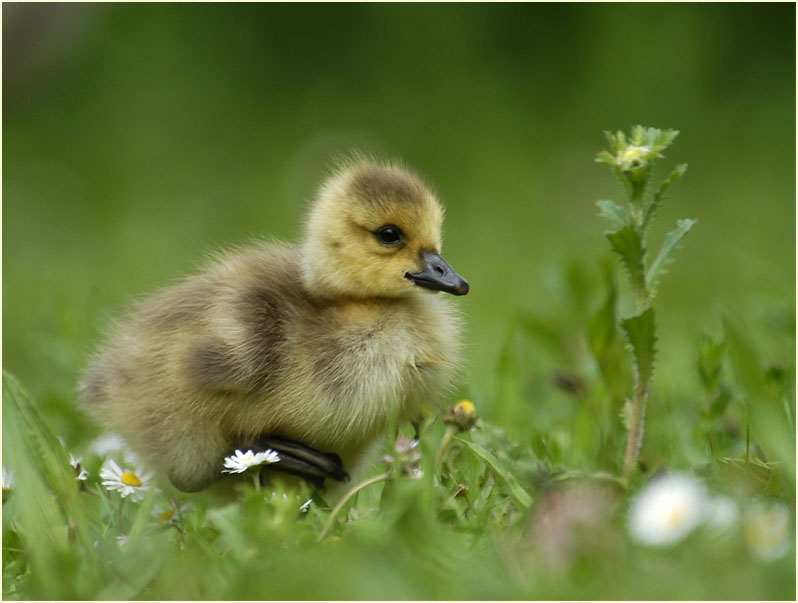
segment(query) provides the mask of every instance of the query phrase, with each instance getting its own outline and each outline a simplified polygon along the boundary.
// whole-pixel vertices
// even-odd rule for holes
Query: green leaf
[[[637,387],[643,391],[647,391],[653,372],[656,350],[656,325],[653,307],[650,307],[639,314],[622,320],[621,325],[625,332],[632,348],[637,374]]]
[[[617,204],[610,200],[599,200],[596,203],[600,209],[600,215],[610,220],[615,228],[620,229],[624,228],[628,224],[629,218],[628,211],[626,207]]]
[[[617,403],[622,403],[627,394],[627,385],[630,381],[629,368],[624,344],[620,335],[618,324],[618,292],[616,280],[610,264],[605,264],[604,269],[607,291],[605,301],[591,317],[588,324],[587,334],[591,352],[597,363],[605,384]]]
[[[207,517],[209,523],[220,533],[225,544],[230,550],[234,558],[238,560],[243,560],[247,558],[251,546],[247,537],[242,528],[244,524],[242,517],[242,509],[240,505],[236,505],[231,504],[223,507],[214,509],[208,512]]]
[[[669,129],[662,131],[651,127],[647,133],[651,140],[651,144],[659,150],[663,150],[670,146],[679,134],[678,130]]]
[[[632,129],[629,142],[633,145],[642,146],[650,146],[654,151],[658,152],[670,146],[678,135],[679,131],[671,129],[663,130],[652,127],[645,127],[641,125],[635,125]]]
[[[24,443],[21,447],[12,446],[8,453],[13,458],[24,457],[35,465],[37,471],[48,487],[57,497],[66,514],[77,523],[77,535],[83,544],[93,551],[93,544],[86,528],[86,521],[76,521],[83,518],[83,508],[79,500],[79,490],[74,471],[69,462],[69,454],[50,427],[40,415],[34,403],[15,377],[7,371],[3,371],[3,391],[4,411],[8,411],[8,424],[4,419],[4,436],[7,430],[16,430],[14,437],[22,435]]]
[[[630,226],[606,235],[614,251],[621,255],[622,261],[629,275],[632,285],[635,290],[636,294],[641,295],[645,290],[644,256],[645,252],[640,234]]]
[[[723,327],[735,377],[737,383],[749,398],[767,399],[767,390],[765,386],[764,373],[761,360],[747,334],[744,333],[742,327],[734,322],[727,316],[722,316]]]
[[[717,420],[722,416],[732,399],[731,393],[727,387],[722,386],[712,400],[706,415],[709,420]]]
[[[630,135],[630,143],[633,145],[641,145],[646,144],[647,141],[645,139],[646,135],[650,132],[653,134],[652,138],[657,135],[660,131],[652,128],[648,129],[645,128],[640,124],[633,126]]]
[[[609,130],[604,131],[604,135],[607,141],[613,152],[616,152],[620,149],[626,146],[626,141],[625,134],[620,130],[614,133]]]
[[[85,598],[77,592],[64,590],[65,586],[50,578],[72,562],[77,554],[81,557],[78,563],[85,564],[89,577],[98,565],[93,540],[90,535],[84,506],[79,498],[79,486],[69,462],[69,455],[38,411],[34,403],[13,375],[3,370],[3,464],[16,473],[17,483],[11,494],[17,504],[34,575],[40,577],[30,583],[35,599]],[[74,589],[74,582],[68,585]]]
[[[610,268],[605,266],[607,285],[607,295],[603,304],[590,319],[588,326],[588,338],[593,355],[598,359],[603,356],[617,338],[617,302],[618,292],[614,277]]]
[[[698,368],[704,388],[707,394],[712,394],[718,388],[722,364],[726,354],[726,346],[724,340],[717,341],[705,334],[702,338],[699,350]]]
[[[605,163],[612,166],[617,166],[617,161],[615,155],[606,150],[603,150],[596,156],[595,161],[599,163]]]
[[[772,472],[769,480],[763,491],[763,495],[767,497],[779,497],[785,494],[783,490],[780,468],[777,466]]]
[[[643,222],[642,228],[642,232],[646,232],[653,218],[660,206],[669,187],[683,176],[687,169],[687,164],[680,164],[671,172],[667,179],[662,182],[646,212]]]
[[[670,232],[666,236],[658,255],[652,264],[645,278],[646,284],[652,297],[655,293],[658,280],[664,272],[666,267],[672,262],[672,254],[675,250],[677,245],[681,240],[691,229],[697,221],[690,219],[677,220],[677,226]]]
[[[748,461],[744,459],[727,457],[718,459],[719,476],[722,483],[731,489],[742,490],[748,495],[762,495],[771,483],[778,467],[776,463],[760,461],[756,459]]]
[[[779,461],[788,474],[791,484],[795,484],[795,426],[792,419],[794,411],[784,400],[774,396],[767,384],[762,361],[753,343],[740,325],[724,315],[723,327],[736,382],[743,391],[751,427],[757,442],[762,448],[771,460]]]
[[[460,437],[454,437],[460,442],[464,444],[474,452],[478,456],[483,459],[506,484],[510,491],[511,496],[521,509],[528,509],[532,504],[532,500],[528,493],[520,486],[515,478],[509,470],[489,451],[480,445]]]
[[[147,586],[155,580],[159,572],[163,571],[165,558],[170,547],[169,534],[165,532],[147,534],[147,539],[140,539],[136,542],[129,539],[122,554],[113,561],[108,577],[103,583],[97,584],[98,590],[95,595],[96,600],[126,600],[147,598]],[[137,513],[142,515],[143,510]]]
[[[134,522],[128,533],[128,545],[133,546],[137,546],[139,539],[143,536],[148,524],[151,520],[151,514],[154,507],[155,497],[156,492],[155,488],[151,488],[147,494],[143,502],[138,506]]]

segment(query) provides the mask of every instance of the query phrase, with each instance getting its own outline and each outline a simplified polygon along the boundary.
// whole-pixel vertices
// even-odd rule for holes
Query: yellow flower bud
[[[475,406],[470,400],[461,400],[453,406],[450,406],[446,413],[444,413],[443,418],[444,423],[456,426],[463,431],[469,430],[475,425],[479,417]]]
[[[462,400],[454,406],[454,410],[456,413],[461,412],[464,416],[469,417],[476,417],[477,413],[475,405],[471,401],[467,400]]]

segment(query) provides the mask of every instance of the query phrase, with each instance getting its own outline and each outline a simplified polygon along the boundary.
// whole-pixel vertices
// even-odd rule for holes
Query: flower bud
[[[462,400],[449,408],[443,415],[442,419],[445,424],[457,426],[462,431],[467,431],[474,427],[479,419],[475,405],[470,400]]]

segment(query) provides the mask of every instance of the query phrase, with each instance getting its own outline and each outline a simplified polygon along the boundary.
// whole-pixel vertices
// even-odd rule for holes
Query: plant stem
[[[118,528],[119,534],[123,534],[123,514],[124,498],[120,498],[120,502],[118,510]]]
[[[631,422],[624,456],[622,482],[627,488],[636,468],[644,430],[645,409],[648,391],[648,383],[643,383],[643,379],[636,367]],[[650,304],[650,300],[648,288],[644,282],[643,287],[635,288],[635,307],[638,314],[644,311]],[[642,226],[642,211],[637,216],[634,226],[643,241],[645,238],[645,230]],[[644,274],[648,271],[644,265]]]
[[[633,401],[631,422],[624,457],[622,481],[627,487],[636,467],[644,429],[645,406],[646,404],[648,391],[646,386],[640,383],[640,376],[636,374],[636,384]]]
[[[441,462],[446,449],[453,435],[459,431],[458,427],[453,425],[447,425],[447,429],[442,439],[440,447],[436,456],[435,465],[436,471],[440,466]]]
[[[384,474],[378,475],[367,480],[356,486],[347,493],[338,503],[333,509],[330,514],[324,528],[316,541],[320,542],[326,535],[330,528],[331,528],[336,516],[352,496],[364,488],[374,483],[385,480],[390,476],[387,472]]]

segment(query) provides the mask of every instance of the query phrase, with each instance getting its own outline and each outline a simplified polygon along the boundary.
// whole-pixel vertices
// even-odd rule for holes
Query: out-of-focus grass
[[[591,159],[602,144],[601,131],[638,123],[677,128],[683,132],[670,154],[691,169],[666,203],[652,237],[658,241],[679,216],[699,219],[659,291],[660,355],[651,396],[642,460],[651,472],[663,467],[693,469],[725,484],[718,459],[745,455],[746,383],[725,359],[724,376],[737,394],[722,419],[704,420],[707,399],[696,367],[703,333],[724,337],[721,315],[731,315],[753,343],[762,370],[781,371],[780,394],[794,410],[795,256],[795,10],[793,5],[70,5],[3,5],[3,364],[28,387],[45,423],[79,453],[99,431],[76,411],[74,383],[102,328],[134,296],[155,289],[193,268],[206,251],[261,235],[296,238],[305,207],[333,154],[350,147],[402,158],[433,181],[447,205],[445,256],[471,282],[472,292],[460,302],[468,325],[467,371],[459,392],[475,401],[486,422],[500,426],[520,448],[518,477],[538,505],[550,476],[560,470],[606,470],[619,461],[623,443],[617,404],[601,382],[586,340],[587,325],[606,292],[600,265],[607,254],[593,200],[620,197],[617,183]],[[740,541],[719,547],[697,538],[670,552],[642,551],[621,538],[579,561],[564,577],[550,574],[534,555],[524,555],[526,518],[515,523],[484,519],[467,530],[414,501],[436,499],[427,486],[397,494],[389,506],[354,523],[337,544],[312,545],[314,526],[289,527],[272,539],[245,530],[242,518],[229,522],[243,540],[231,547],[201,495],[181,548],[168,538],[142,539],[80,586],[67,575],[84,558],[64,552],[63,596],[296,598],[793,597],[795,576],[789,559],[770,566],[751,561]],[[9,552],[21,534],[4,524],[4,588],[6,595],[30,558]],[[87,512],[96,537],[117,554],[108,516],[99,507]],[[754,442],[755,454],[771,460],[794,442]],[[233,511],[273,524],[272,509],[251,504]],[[30,587],[38,579],[34,571],[15,596],[53,595]],[[491,472],[471,458],[474,485]],[[583,383],[577,396],[554,383]],[[141,581],[120,590],[131,573]],[[5,465],[19,452],[5,448]],[[794,493],[780,491],[794,510]],[[365,494],[360,509],[377,505]],[[776,419],[766,412],[760,430]]]

